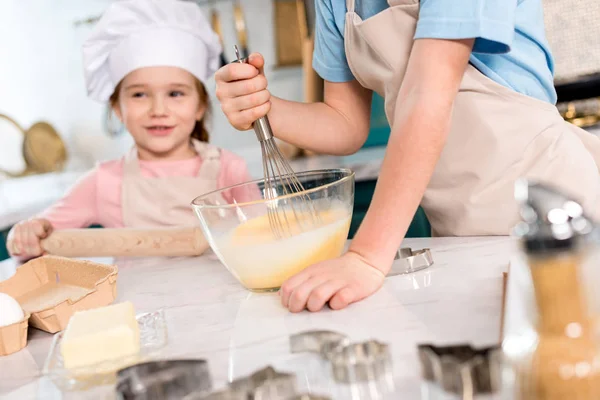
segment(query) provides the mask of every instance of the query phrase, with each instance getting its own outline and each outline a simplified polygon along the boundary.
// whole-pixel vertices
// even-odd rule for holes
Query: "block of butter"
[[[61,352],[65,368],[70,369],[86,366],[139,353],[140,347],[140,338],[139,327],[135,315],[135,310],[132,302],[124,302],[103,307],[77,312],[70,318],[62,339]]]

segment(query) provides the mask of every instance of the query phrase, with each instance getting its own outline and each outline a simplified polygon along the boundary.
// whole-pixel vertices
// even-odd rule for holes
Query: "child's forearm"
[[[413,108],[414,112],[401,122],[390,138],[371,205],[349,249],[359,254],[375,267],[387,274],[396,252],[400,245],[418,207],[444,145],[446,135],[444,131],[448,121],[439,121],[433,111],[439,111],[439,108],[416,104]]]
[[[453,105],[466,67],[473,43],[471,39],[458,41],[432,40],[422,40],[416,41],[412,51],[405,79],[399,94],[400,101],[396,104],[395,121],[372,202],[368,212],[349,250],[359,254],[373,266],[387,274],[397,250],[401,243],[429,182],[446,141],[451,122]]]
[[[357,82],[339,83],[333,84],[326,81],[325,96],[325,102],[311,103],[304,103],[289,101],[274,97],[271,98],[271,110],[268,114],[275,136],[298,147],[320,153],[336,155],[345,155],[355,153],[364,143],[368,135],[370,116],[371,93],[359,86]]]

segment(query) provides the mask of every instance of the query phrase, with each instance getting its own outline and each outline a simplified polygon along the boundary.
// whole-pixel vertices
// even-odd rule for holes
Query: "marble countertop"
[[[376,339],[390,344],[398,399],[431,400],[423,395],[416,344],[426,342],[440,344],[471,342],[474,346],[499,344],[502,289],[502,274],[516,250],[515,240],[507,237],[489,238],[440,238],[406,239],[403,245],[418,248],[431,247],[435,264],[428,269],[409,275],[389,277],[380,291],[371,297],[344,310],[291,314],[280,305],[278,295],[251,293],[242,288],[231,274],[210,254],[197,258],[157,259],[130,259],[116,262],[119,268],[117,301],[132,301],[139,313],[164,308],[168,327],[169,342],[161,358],[204,358],[208,360],[211,373],[216,389],[235,378],[246,375],[267,365],[297,373],[299,388],[346,398],[339,387],[333,387],[325,378],[314,355],[289,353],[289,336],[298,332],[313,329],[338,331],[347,335],[354,341]],[[53,335],[31,328],[27,347],[18,353],[0,358],[0,398],[11,399],[111,398],[112,387],[101,387],[89,393],[61,394],[47,378],[40,377]],[[1,265],[14,262],[6,259]]]
[[[0,180],[0,230],[5,229],[22,220],[30,217],[56,202],[86,171],[67,171],[12,179]],[[342,157],[320,155],[292,160],[291,165],[296,172],[319,169],[340,168],[351,168],[355,173],[357,181],[376,179],[378,175],[385,151],[384,147],[375,147],[362,149],[354,155]],[[262,160],[259,146],[246,148],[234,149],[235,153],[246,159],[250,173],[255,179],[263,178]]]

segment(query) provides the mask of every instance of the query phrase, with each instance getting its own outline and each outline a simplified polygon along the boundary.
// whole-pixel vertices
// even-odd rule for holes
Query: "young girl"
[[[229,64],[216,73],[217,94],[231,124],[242,131],[268,112],[275,136],[301,148],[329,154],[347,154],[357,151],[367,139],[372,91],[384,97],[386,114],[392,130],[371,206],[347,253],[343,257],[311,266],[281,285],[281,302],[292,311],[319,310],[326,304],[337,310],[371,295],[381,286],[419,204],[423,206],[436,236],[507,235],[520,218],[514,195],[514,183],[521,176],[551,184],[580,202],[589,214],[600,217],[600,139],[563,121],[555,106],[556,95],[553,83],[553,58],[545,37],[542,0],[316,0],[315,69],[325,80],[323,103],[301,104],[270,96],[265,77],[259,73],[265,62],[260,55],[252,54],[248,64]]]
[[[83,57],[87,89],[91,98],[102,102],[109,101],[113,110],[134,139],[135,145],[122,159],[102,163],[83,177],[62,200],[32,219],[19,223],[10,231],[7,246],[11,255],[26,259],[42,255],[40,240],[48,236],[53,229],[80,228],[98,224],[108,228],[121,227],[152,227],[193,225],[196,219],[189,203],[198,195],[250,179],[244,160],[227,151],[208,145],[209,136],[205,124],[209,103],[205,85],[218,66],[221,49],[218,39],[198,7],[193,3],[174,0],[127,0],[111,3],[84,46]]]

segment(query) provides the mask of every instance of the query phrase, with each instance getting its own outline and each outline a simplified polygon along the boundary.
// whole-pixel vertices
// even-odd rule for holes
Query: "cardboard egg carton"
[[[30,314],[24,312],[25,316],[22,320],[8,326],[0,327],[0,356],[8,355],[17,352],[25,347],[27,342],[28,321],[30,317]]]
[[[14,298],[21,306],[25,315],[24,320],[11,325],[0,328],[0,356],[10,354],[20,350],[26,346],[28,325],[50,333],[55,333],[65,329],[70,318],[75,312],[108,305],[114,301],[117,295],[116,284],[118,270],[116,266],[55,256],[44,256],[32,260],[19,267],[14,275],[6,281],[0,282],[0,291]]]

